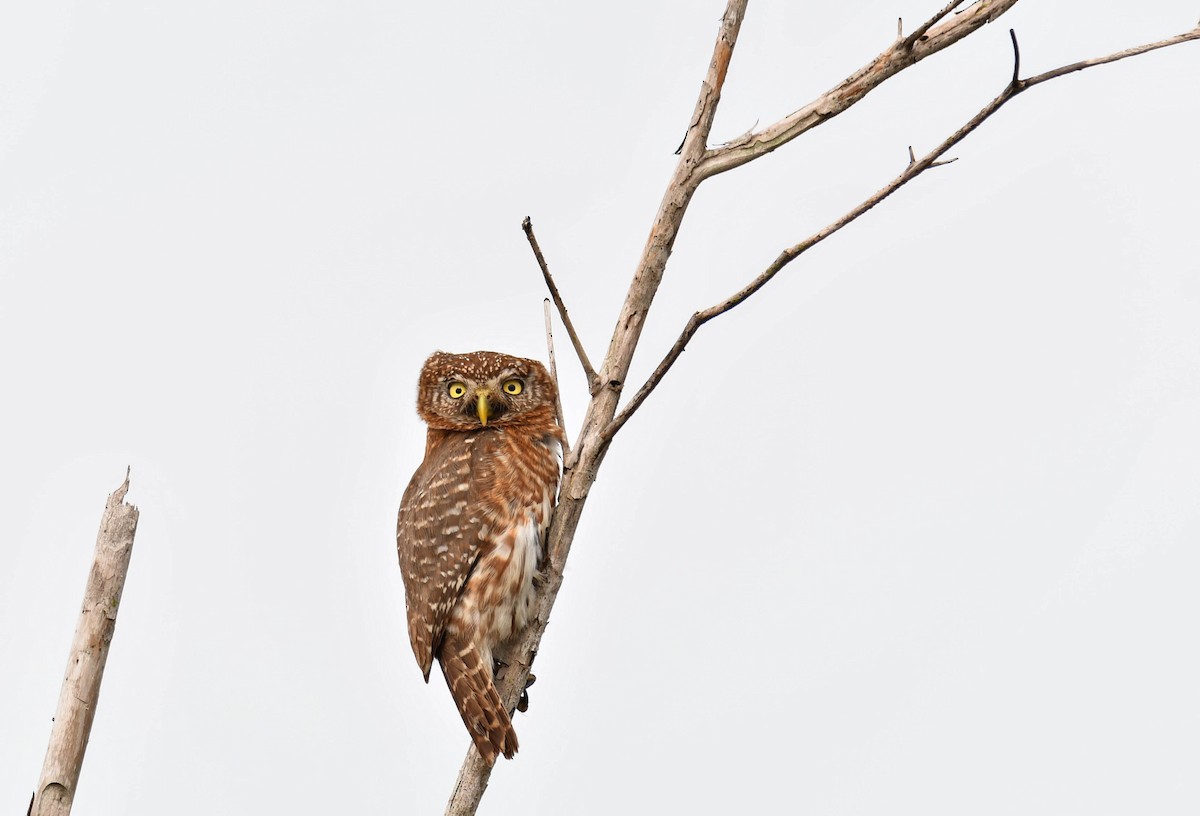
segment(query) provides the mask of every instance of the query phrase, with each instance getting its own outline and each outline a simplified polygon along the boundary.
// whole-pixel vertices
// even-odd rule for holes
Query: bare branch
[[[486,762],[476,750],[469,750],[460,770],[455,786],[445,812],[445,816],[470,816],[476,812],[479,803],[487,787],[491,771]]]
[[[846,216],[781,254],[763,274],[725,301],[692,316],[676,344],[618,417],[616,410],[624,382],[686,210],[699,185],[711,175],[747,162],[850,106],[887,77],[962,38],[1013,6],[1017,0],[981,0],[949,21],[932,26],[910,51],[895,53],[903,41],[807,109],[745,140],[718,150],[707,150],[706,143],[748,0],[728,0],[721,27],[676,166],[657,211],[610,341],[571,459],[565,462],[559,499],[546,540],[547,556],[529,625],[498,655],[507,665],[496,686],[509,711],[515,707],[525,686],[563,579],[563,570],[591,487],[615,433],[653,390],[700,326],[751,296],[795,257],[858,217],[918,174],[938,163],[939,158],[1002,104],[1031,85],[1029,81],[1012,86],[937,149],[911,164],[901,176]],[[458,816],[474,814],[492,771],[471,747],[446,812]]]
[[[884,187],[833,223],[784,251],[754,280],[722,302],[693,314],[672,346],[644,384],[601,434],[604,439],[610,440],[640,406],[674,364],[698,329],[707,322],[737,306],[759,290],[786,266],[809,249],[840,230],[890,196],[911,180],[930,168],[950,163],[956,159],[938,161],[940,157],[1016,96],[1035,85],[1063,75],[1188,41],[1200,39],[1200,25],[1191,31],[1171,38],[1132,48],[1103,57],[1079,62],[1043,73],[1027,80],[1011,81],[1003,91],[953,134],[922,158],[916,159],[909,147],[910,162],[904,171]]]
[[[707,151],[697,169],[698,174],[706,178],[740,166],[768,153],[846,110],[883,82],[916,62],[957,42],[1010,9],[1018,0],[980,0],[949,20],[942,20],[962,2],[951,2],[906,38],[897,40],[870,63],[859,69],[832,89],[787,117],[757,132]]]
[[[581,364],[588,382],[590,393],[595,393],[599,382],[598,376],[591,364],[571,321],[567,310],[550,272],[533,231],[531,220],[527,215],[522,222],[522,226],[543,275],[545,282]]]
[[[125,480],[107,499],[96,541],[94,560],[90,570],[55,716],[45,760],[29,812],[33,816],[67,816],[71,810],[94,718],[104,671],[115,629],[116,619],[130,562],[139,514],[137,508],[124,502],[129,486],[128,468]]]
[[[565,462],[562,486],[547,539],[548,556],[532,619],[501,657],[507,665],[504,676],[498,679],[498,691],[510,710],[518,704],[563,579],[563,570],[586,499],[608,446],[601,433],[614,416],[621,388],[642,331],[645,315],[656,293],[682,219],[701,178],[695,175],[695,167],[702,158],[748,0],[728,0],[711,58],[684,141],[677,166],[661,202],[618,319],[599,376],[599,388],[594,391],[570,462]],[[461,816],[475,813],[492,770],[480,761],[474,748],[468,751],[446,813]]]
[[[1200,24],[1189,31],[1171,38],[1130,48],[1102,57],[1084,60],[1054,69],[1020,81],[1023,90],[1055,78],[1096,66],[1107,64],[1186,42],[1200,39]]]
[[[544,315],[545,331],[548,354],[549,371],[556,388],[555,403],[556,421],[561,429],[566,430],[561,399],[561,389],[557,372],[556,362],[552,332],[552,325],[550,309],[550,298],[545,298],[544,303]],[[563,462],[568,461],[570,454],[570,447],[564,432],[562,447]]]
[[[1009,32],[1013,50],[1013,56],[1014,62],[1011,80],[1011,84],[1015,86],[1020,83],[1019,75],[1020,73],[1020,55],[1019,44],[1015,33],[1015,29],[1010,28]]]
[[[919,26],[903,42],[905,48],[912,49],[917,42],[923,38],[930,29],[966,1],[964,0],[954,0],[945,6],[934,15]]]

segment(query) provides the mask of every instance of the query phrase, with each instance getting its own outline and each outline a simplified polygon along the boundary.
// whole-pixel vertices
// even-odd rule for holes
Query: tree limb
[[[798,136],[843,112],[889,78],[928,56],[952,45],[1003,14],[1015,5],[1018,0],[980,0],[948,21],[942,20],[961,4],[961,0],[949,3],[907,37],[896,41],[870,63],[859,69],[832,89],[778,122],[726,144],[707,150],[696,171],[704,178],[738,167],[775,150]]]
[[[1103,57],[1084,60],[1047,71],[1024,80],[1017,80],[1024,90],[1052,79],[1092,67],[1107,64],[1185,42],[1200,39],[1200,24],[1189,31],[1173,37],[1115,52]]]
[[[590,489],[614,435],[670,367],[699,325],[730,309],[757,291],[793,258],[865,212],[928,167],[991,113],[972,121],[939,148],[911,164],[904,174],[846,217],[785,252],[768,270],[726,301],[693,316],[675,348],[621,414],[616,415],[620,393],[684,215],[697,187],[708,177],[753,160],[853,104],[887,77],[959,40],[1012,7],[1017,0],[981,0],[949,21],[936,23],[959,4],[946,6],[909,50],[901,40],[872,63],[812,105],[755,135],[711,151],[705,147],[748,0],[728,0],[716,44],[680,151],[680,157],[658,209],[619,315],[570,460],[565,463],[559,499],[547,538],[547,558],[530,623],[498,657],[508,665],[497,681],[498,691],[511,712],[525,687],[563,579],[563,571]],[[446,811],[449,816],[474,814],[492,773],[472,746],[468,752]],[[1007,88],[1002,103],[1029,86],[1035,79]]]
[[[1013,77],[1003,91],[953,134],[922,158],[916,159],[909,147],[910,162],[904,171],[884,187],[833,223],[784,251],[760,274],[744,287],[723,301],[693,314],[675,342],[643,385],[603,432],[602,437],[610,440],[640,406],[659,383],[685,349],[686,345],[702,325],[737,306],[760,289],[785,267],[806,251],[840,230],[890,196],[911,180],[930,168],[945,165],[954,160],[939,161],[940,157],[957,144],[1003,106],[1025,90],[1057,77],[1200,38],[1200,25],[1190,31],[1173,37],[1128,49],[1103,57],[1081,61],[1057,68],[1024,80],[1019,79],[1020,56],[1015,33],[1010,30],[1014,54]]]
[[[98,533],[93,563],[89,575],[55,716],[43,768],[29,810],[30,816],[66,816],[70,813],[94,717],[102,679],[129,564],[139,515],[137,508],[123,501],[130,486],[128,470],[124,482],[108,497]]]
[[[592,366],[570,319],[567,310],[550,272],[533,231],[530,217],[526,216],[521,224],[543,275],[545,282],[581,364],[588,382],[590,393],[594,393],[598,387],[599,380],[596,372]]]
[[[503,677],[497,679],[498,691],[510,711],[514,708],[524,688],[563,579],[563,570],[584,505],[608,444],[599,437],[615,413],[621,382],[627,373],[641,332],[643,318],[657,290],[680,223],[700,179],[693,177],[694,167],[704,153],[720,94],[748,0],[728,0],[710,63],[701,88],[676,169],[659,208],[599,374],[600,387],[593,393],[573,454],[574,461],[565,463],[559,498],[547,538],[547,560],[543,582],[537,593],[535,612],[529,624],[499,658],[508,664]],[[467,816],[475,813],[491,772],[472,746],[468,751],[446,810],[447,816]]]

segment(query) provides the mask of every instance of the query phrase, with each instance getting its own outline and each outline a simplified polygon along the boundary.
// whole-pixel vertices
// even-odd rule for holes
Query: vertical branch
[[[549,372],[556,388],[555,403],[556,420],[559,426],[564,432],[564,440],[562,444],[562,457],[564,462],[569,461],[570,451],[570,446],[565,436],[566,429],[561,398],[561,388],[558,377],[553,339],[550,306],[550,298],[545,298],[544,303],[544,318],[548,357]]]
[[[575,456],[593,470],[573,492],[576,497],[583,496],[595,477],[594,471],[608,446],[601,434],[615,414],[622,387],[629,370],[650,307],[661,283],[674,243],[692,197],[706,176],[700,169],[707,153],[707,144],[748,0],[729,0],[688,129],[678,152],[680,157],[657,212],[613,332],[609,347],[599,373],[601,387],[593,394]]]
[[[65,816],[70,813],[93,721],[104,669],[115,627],[115,621],[129,565],[139,513],[136,507],[123,502],[129,487],[129,470],[121,486],[108,497],[97,538],[94,559],[85,590],[80,617],[74,637],[42,771],[29,811],[32,816]]]
[[[547,539],[547,564],[530,623],[500,657],[508,665],[498,683],[498,692],[512,711],[526,683],[563,578],[563,570],[586,499],[610,440],[601,437],[616,412],[622,382],[627,375],[648,309],[657,290],[687,206],[703,178],[695,171],[705,152],[720,95],[748,0],[728,0],[714,49],[680,153],[678,165],[661,202],[598,376],[591,389],[593,395],[570,461],[566,461],[559,499]],[[477,751],[469,749],[447,808],[446,816],[468,816],[475,813],[493,770],[480,761]]]

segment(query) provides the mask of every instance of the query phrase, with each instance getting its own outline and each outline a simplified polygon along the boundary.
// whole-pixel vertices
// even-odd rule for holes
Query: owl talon
[[[524,713],[528,710],[530,700],[528,690],[536,681],[536,675],[530,673],[527,677],[524,688],[522,691],[516,707],[517,711]]]

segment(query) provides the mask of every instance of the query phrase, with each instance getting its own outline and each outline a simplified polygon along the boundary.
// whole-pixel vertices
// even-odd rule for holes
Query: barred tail
[[[444,676],[464,723],[480,754],[490,766],[500,753],[510,760],[518,749],[517,737],[509,716],[492,680],[492,667],[486,663],[471,639],[448,633],[439,654]]]

